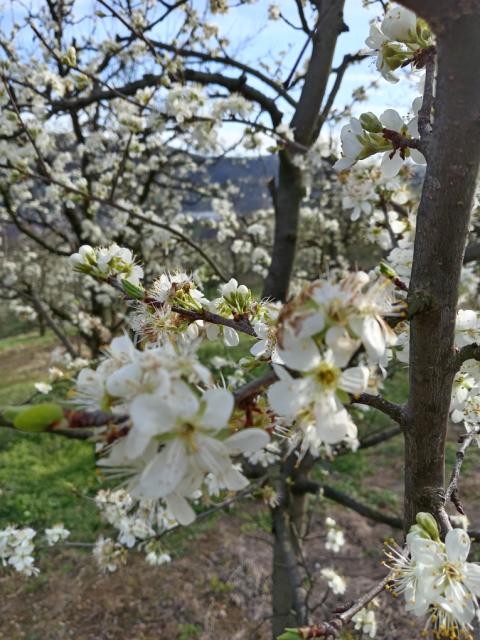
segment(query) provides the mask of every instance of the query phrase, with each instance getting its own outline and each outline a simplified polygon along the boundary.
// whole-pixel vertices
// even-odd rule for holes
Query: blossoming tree
[[[114,243],[101,247],[82,243],[70,258],[71,271],[85,282],[98,282],[128,308],[126,332],[114,338],[99,362],[80,369],[74,384],[76,411],[54,401],[3,410],[3,424],[18,429],[94,439],[102,470],[123,483],[120,491],[102,491],[95,498],[107,521],[119,531],[118,540],[100,538],[94,552],[102,568],[113,571],[124,559],[126,548],[141,545],[153,565],[169,561],[166,532],[209,514],[201,508],[202,496],[220,497],[215,510],[251,493],[259,493],[270,508],[274,538],[272,635],[283,639],[337,637],[350,622],[373,638],[375,626],[370,602],[385,588],[404,597],[405,610],[423,619],[425,630],[436,638],[471,638],[479,612],[480,566],[468,560],[472,536],[451,524],[450,503],[463,514],[458,485],[463,458],[471,444],[479,443],[480,325],[477,311],[458,307],[477,297],[471,270],[463,270],[468,296],[460,287],[479,164],[480,46],[480,1],[468,0],[454,7],[446,0],[409,0],[388,9],[381,23],[372,25],[367,44],[385,81],[397,82],[399,68],[410,65],[424,76],[423,91],[408,122],[392,109],[351,119],[341,132],[342,153],[335,166],[345,187],[343,201],[353,218],[372,217],[378,208],[385,214],[386,259],[370,273],[337,269],[304,285],[284,303],[272,300],[286,298],[294,256],[305,161],[327,114],[321,107],[336,38],[342,27],[342,2],[313,3],[315,27],[310,28],[302,3],[297,3],[302,28],[313,45],[289,130],[277,130],[281,119],[274,99],[259,93],[245,80],[187,66],[190,58],[239,69],[265,83],[288,103],[294,98],[277,81],[228,57],[219,41],[215,54],[157,41],[143,13],[101,0],[101,16],[120,22],[126,30],[117,44],[150,53],[163,72],[117,87],[78,68],[76,47],[63,48],[62,33],[57,33],[59,76],[67,79],[72,68],[83,77],[56,104],[80,125],[77,111],[105,100],[134,95],[138,110],[138,91],[166,82],[166,109],[177,125],[194,116],[201,100],[188,83],[213,84],[236,91],[261,106],[282,138],[278,177],[273,190],[276,215],[275,244],[263,299],[232,278],[212,297],[197,279],[182,271],[157,273],[144,269],[131,249]],[[388,548],[386,577],[351,605],[313,621],[302,544],[308,495],[320,492],[364,514],[406,530],[406,545]],[[360,446],[351,409],[358,404],[391,417],[405,437],[405,508],[403,522],[385,516],[311,480],[310,472],[320,460]],[[13,90],[17,60],[11,60],[4,77],[5,97],[15,114],[12,135],[21,134],[30,159],[8,157],[3,169],[31,179],[29,160],[34,157],[45,182],[96,204],[130,214],[131,209],[92,190],[88,176],[75,176],[82,184],[64,184],[44,165],[40,130],[32,132]],[[28,575],[35,573],[32,530],[12,526],[0,532],[0,556],[4,563]],[[249,355],[235,364],[239,372],[225,379],[200,359],[203,342],[218,340],[229,346],[238,346],[241,333],[251,340]],[[397,193],[387,208],[385,197],[397,188],[390,181],[410,162],[427,165],[417,208]],[[396,361],[409,365],[409,396],[402,406],[382,396],[383,382]],[[449,420],[465,426],[451,479],[445,484],[445,445]],[[335,552],[343,545],[343,533],[327,518],[327,548]],[[331,568],[321,572],[332,593],[342,594],[346,584]],[[208,30],[189,7],[180,33]],[[69,532],[59,525],[44,532],[49,545],[65,539]],[[133,217],[149,226],[153,219],[135,208]],[[212,2],[214,12],[227,11],[225,2]],[[270,7],[271,19],[282,16],[280,7]],[[376,160],[381,153],[381,171],[364,160]],[[140,115],[120,115],[131,126]],[[112,53],[108,49],[102,63],[108,68]],[[143,106],[150,105],[151,93],[146,92]]]

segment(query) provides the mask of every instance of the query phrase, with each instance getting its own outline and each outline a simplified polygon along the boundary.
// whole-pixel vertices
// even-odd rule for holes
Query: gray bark
[[[343,13],[344,0],[325,0],[317,3],[319,15],[318,23],[312,38],[312,52],[299,102],[290,125],[294,130],[295,144],[303,146],[307,150],[315,141],[320,134],[319,121],[320,111],[331,70],[333,56],[338,36],[344,30]],[[301,171],[291,162],[298,150],[288,149],[280,153],[279,172],[274,190],[275,228],[272,260],[263,291],[264,296],[279,300],[286,300],[295,256],[300,205],[304,195]]]
[[[480,64],[480,2],[476,0],[456,5],[454,13],[448,3],[404,2],[429,20],[428,9],[433,11],[431,22],[436,29],[438,65],[433,130],[428,143],[428,164],[418,212],[413,267],[409,295],[410,306],[417,311],[411,320],[409,424],[405,431],[406,462],[405,479],[405,526],[410,527],[418,511],[428,511],[440,517],[443,504],[444,478],[444,455],[451,390],[454,374],[454,331],[460,272],[464,256],[468,227],[480,157],[480,85],[478,71]]]

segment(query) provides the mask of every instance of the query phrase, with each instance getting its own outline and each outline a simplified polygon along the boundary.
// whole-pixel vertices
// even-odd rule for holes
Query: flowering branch
[[[460,473],[466,452],[470,445],[475,442],[478,437],[478,430],[472,433],[464,436],[460,439],[461,445],[456,453],[456,458],[455,462],[448,485],[445,491],[445,506],[449,499],[454,504],[457,510],[462,515],[466,515],[461,501],[459,497],[459,486]]]
[[[256,334],[248,318],[244,316],[239,317],[235,319],[225,317],[207,310],[197,311],[189,310],[176,306],[172,306],[172,311],[181,315],[194,321],[201,320],[214,324],[226,326],[251,336],[255,337]]]
[[[295,637],[304,640],[316,638],[339,638],[342,630],[353,618],[357,613],[363,609],[380,593],[384,590],[392,579],[392,574],[390,573],[378,583],[372,587],[369,591],[359,598],[345,610],[336,614],[331,620],[295,630],[296,636],[288,636],[285,633],[285,640],[290,637]]]

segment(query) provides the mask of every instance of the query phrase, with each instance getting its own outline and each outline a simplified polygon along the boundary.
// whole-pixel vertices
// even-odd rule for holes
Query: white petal
[[[391,178],[397,175],[403,163],[402,159],[398,152],[398,151],[390,158],[391,151],[386,151],[383,155],[380,168],[382,173],[383,177],[387,178]]]
[[[253,452],[263,448],[269,443],[270,439],[269,435],[264,430],[257,428],[247,428],[234,434],[225,440],[224,444],[230,455],[235,456],[247,452]]]
[[[421,152],[416,149],[411,149],[410,152],[410,156],[413,161],[417,164],[423,165],[426,164],[426,160],[424,156]]]
[[[221,482],[228,490],[233,491],[238,491],[246,487],[249,483],[247,478],[239,471],[235,467],[231,466],[218,478]]]
[[[350,337],[343,327],[336,325],[328,329],[325,338],[326,345],[333,351],[335,364],[340,367],[346,366],[350,360],[353,354],[360,345],[360,340],[356,340]]]
[[[239,343],[239,336],[237,332],[233,328],[224,326],[223,328],[224,342],[226,346],[233,347],[237,346]]]
[[[304,400],[302,391],[303,387],[302,380],[296,380],[292,378],[290,382],[280,381],[273,384],[269,389],[267,393],[268,401],[274,412],[278,415],[293,419],[298,414],[302,407]]]
[[[339,386],[345,391],[349,393],[356,394],[363,393],[366,389],[368,385],[369,375],[368,367],[360,366],[349,368],[343,371],[340,378],[340,382]]]
[[[209,429],[218,430],[224,428],[227,424],[232,412],[234,404],[234,399],[232,394],[225,389],[217,388],[207,390],[201,399],[206,403],[206,407],[201,419],[202,425]]]
[[[322,313],[316,313],[306,317],[301,323],[300,331],[298,333],[298,338],[302,339],[311,337],[320,332],[324,329],[325,323],[325,319]]]
[[[381,114],[380,119],[385,128],[395,131],[400,132],[404,125],[404,121],[398,113],[398,112],[393,109],[387,109]]]
[[[181,525],[186,526],[190,524],[195,520],[196,516],[195,512],[187,500],[182,496],[174,493],[165,497],[165,502],[168,510],[172,515]]]
[[[197,436],[198,450],[195,455],[195,459],[199,465],[204,471],[213,473],[215,476],[219,476],[231,466],[231,461],[226,448],[223,443],[216,439],[206,436]]]
[[[287,366],[298,371],[308,371],[313,369],[320,363],[321,359],[318,349],[314,341],[310,338],[300,339],[288,332],[284,334],[282,348],[278,349],[280,356]]]
[[[465,562],[468,556],[471,544],[469,536],[463,529],[456,528],[448,532],[445,539],[445,546],[447,555],[450,562]]]
[[[166,444],[164,448],[147,466],[143,472],[140,480],[139,493],[148,498],[161,498],[173,493],[183,478],[188,468],[188,459],[183,442],[177,438]]]

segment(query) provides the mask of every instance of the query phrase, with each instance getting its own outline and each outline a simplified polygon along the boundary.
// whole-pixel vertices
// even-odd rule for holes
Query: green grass
[[[47,434],[24,434],[5,428],[0,430],[0,529],[11,522],[40,528],[62,521],[72,532],[72,537],[80,540],[93,539],[95,531],[101,526],[95,506],[82,495],[91,495],[98,486],[92,444],[70,440]],[[45,362],[38,356],[45,347],[56,345],[52,335],[39,336],[33,333],[23,335],[16,335],[0,340],[0,405],[20,404],[29,400],[35,393],[34,382],[46,379],[48,350],[45,355]],[[20,362],[20,367],[9,366],[13,362]],[[37,394],[38,400],[45,399]]]
[[[0,353],[13,349],[19,348],[24,349],[39,348],[54,344],[55,340],[54,336],[48,332],[41,336],[38,333],[33,332],[2,338],[0,341]]]
[[[96,508],[87,496],[94,493],[98,487],[93,454],[93,445],[46,434],[22,434],[3,430],[0,434],[0,489],[2,493],[0,503],[0,528],[13,522],[38,528],[49,526],[60,521],[71,531],[76,540],[89,540],[100,525]]]

